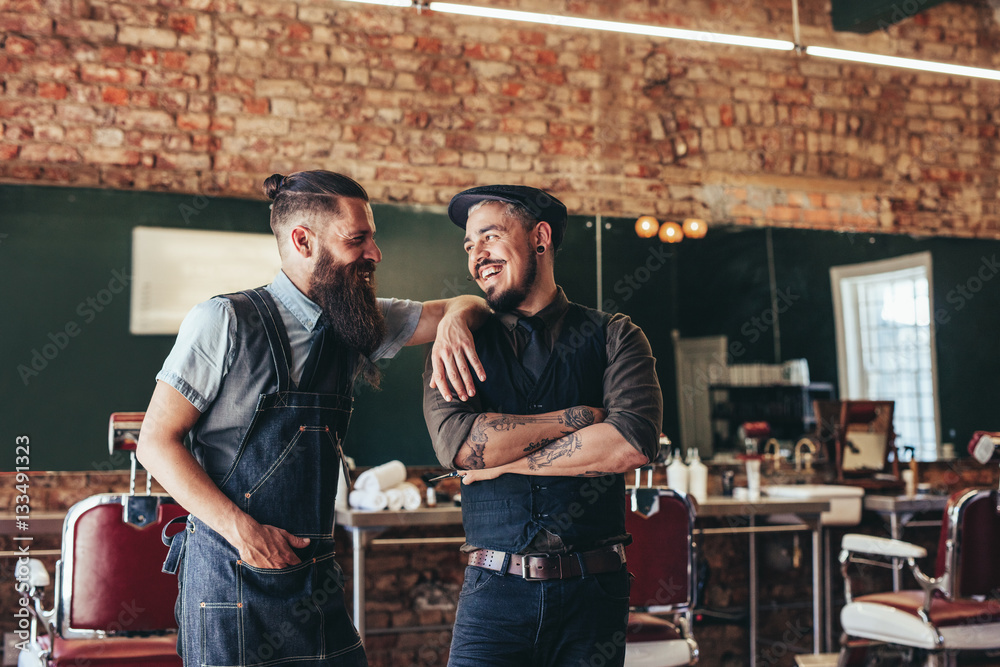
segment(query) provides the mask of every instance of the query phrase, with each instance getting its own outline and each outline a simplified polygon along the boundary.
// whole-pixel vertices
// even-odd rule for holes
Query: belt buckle
[[[540,581],[550,579],[556,577],[533,577],[530,575],[531,567],[530,563],[531,559],[544,559],[546,560],[554,558],[558,564],[558,578],[562,580],[562,561],[560,555],[552,555],[544,553],[532,553],[522,555],[522,578],[527,581]]]

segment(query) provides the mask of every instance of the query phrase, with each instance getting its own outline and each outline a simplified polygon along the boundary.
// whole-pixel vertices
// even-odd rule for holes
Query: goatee
[[[375,271],[376,267],[373,261],[364,259],[348,264],[337,263],[329,251],[322,249],[310,281],[309,298],[322,308],[324,322],[340,343],[362,354],[362,373],[365,380],[376,389],[380,383],[380,371],[368,358],[384,342],[387,332],[384,316],[376,298]]]
[[[529,294],[537,275],[537,257],[532,248],[529,248],[528,259],[524,278],[520,286],[513,286],[502,292],[495,288],[486,291],[485,298],[490,308],[495,312],[509,312],[514,310],[522,304]],[[483,264],[499,263],[487,261],[476,267],[477,273]]]

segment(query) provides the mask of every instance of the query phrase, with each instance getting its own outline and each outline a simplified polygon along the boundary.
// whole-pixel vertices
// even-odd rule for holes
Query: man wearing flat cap
[[[648,340],[627,316],[601,312],[570,302],[554,279],[554,256],[567,227],[566,207],[551,195],[527,186],[498,185],[473,188],[454,196],[448,209],[451,220],[464,230],[469,270],[495,313],[473,336],[487,378],[468,401],[447,401],[425,384],[424,414],[440,463],[464,471],[461,492],[468,564],[458,606],[449,666],[491,666],[623,664],[630,578],[625,568],[625,472],[643,465],[655,455],[662,418],[662,397]]]

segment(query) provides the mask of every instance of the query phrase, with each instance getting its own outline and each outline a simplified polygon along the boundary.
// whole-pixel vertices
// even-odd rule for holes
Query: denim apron
[[[351,416],[353,379],[358,356],[328,341],[314,366],[310,366],[316,352],[311,352],[301,386],[292,391],[287,336],[273,300],[263,288],[230,295],[238,316],[251,307],[266,330],[271,359],[277,374],[277,392],[260,395],[252,421],[227,471],[206,471],[216,479],[221,472],[220,490],[237,506],[261,524],[279,527],[294,535],[311,539],[307,547],[295,550],[302,562],[282,569],[259,569],[242,561],[235,547],[193,515],[189,516],[184,531],[172,539],[164,571],[177,571],[181,580],[177,611],[179,629],[178,650],[186,666],[342,665],[367,665],[363,644],[348,615],[343,594],[343,573],[334,559],[335,499],[343,456],[341,444]]]

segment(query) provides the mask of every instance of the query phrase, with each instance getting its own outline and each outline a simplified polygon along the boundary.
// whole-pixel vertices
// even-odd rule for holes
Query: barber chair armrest
[[[40,560],[33,558],[27,558],[26,563],[18,562],[16,573],[15,586],[17,593],[28,596],[32,603],[26,607],[32,613],[33,620],[41,623],[46,633],[52,636],[54,632],[52,626],[55,610],[46,610],[42,607],[45,588],[49,586],[51,582],[49,575],[44,565]],[[33,644],[37,638],[37,630],[36,623],[32,622],[30,630],[30,640]]]
[[[853,598],[851,578],[848,569],[850,563],[859,563],[881,567],[896,567],[896,559],[904,559],[911,570],[915,570],[914,577],[920,572],[915,560],[926,556],[926,549],[900,540],[860,534],[845,534],[842,540],[839,558],[845,586],[845,598],[849,603]]]
[[[904,541],[874,536],[859,534],[847,534],[843,537],[841,547],[843,551],[854,553],[861,553],[889,558],[897,558],[914,559],[926,557],[927,553],[925,548]]]
[[[917,564],[911,561],[908,562],[912,574],[916,582],[924,592],[924,603],[922,609],[922,616],[925,621],[929,622],[928,616],[933,599],[935,594],[939,594],[943,597],[951,599],[951,573],[947,571],[939,577],[931,577],[923,573]]]
[[[27,576],[25,580],[31,589],[42,589],[50,585],[51,581],[48,573],[43,564],[40,560],[33,558],[27,558]]]

